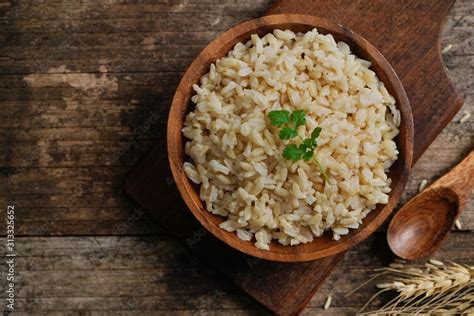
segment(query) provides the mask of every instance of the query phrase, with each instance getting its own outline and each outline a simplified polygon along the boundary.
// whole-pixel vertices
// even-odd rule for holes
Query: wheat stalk
[[[376,285],[380,289],[362,308],[358,314],[363,315],[400,315],[404,314],[417,315],[448,314],[467,314],[474,313],[474,266],[463,265],[452,262],[447,264],[431,258],[424,266],[407,265],[399,261],[392,264],[388,267],[373,270],[377,272],[366,282],[347,295],[350,295],[368,283],[377,278],[384,277],[384,282]],[[374,311],[363,312],[374,299],[384,292],[393,292],[397,294],[394,298],[379,309]]]

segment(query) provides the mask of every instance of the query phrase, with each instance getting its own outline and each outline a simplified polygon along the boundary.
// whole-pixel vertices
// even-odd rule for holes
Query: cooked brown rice
[[[227,56],[217,61],[194,87],[196,94],[192,98],[196,109],[188,114],[182,132],[189,140],[184,147],[191,160],[184,163],[184,170],[190,180],[200,185],[200,198],[204,201],[208,211],[226,218],[219,226],[226,231],[235,232],[240,239],[254,242],[257,248],[268,250],[272,238],[285,246],[310,242],[328,230],[332,230],[333,238],[337,240],[351,229],[357,229],[365,216],[379,204],[388,203],[391,181],[387,176],[388,169],[397,158],[398,152],[394,137],[399,133],[400,114],[395,105],[395,101],[370,67],[370,62],[353,55],[345,42],[336,42],[332,35],[322,35],[315,29],[306,33],[294,33],[288,30],[276,30],[261,37],[254,34],[248,42],[236,44]],[[306,113],[306,124],[298,130],[307,137],[316,126],[322,127],[315,154],[326,170],[330,181],[325,182],[316,164],[302,160],[295,162],[284,159],[281,154],[288,142],[278,139],[278,128],[271,126],[268,117],[270,111],[303,109]]]

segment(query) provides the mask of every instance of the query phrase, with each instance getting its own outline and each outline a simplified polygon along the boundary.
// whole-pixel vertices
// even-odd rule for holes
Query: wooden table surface
[[[265,314],[265,310],[226,280],[197,260],[153,222],[149,216],[126,199],[121,191],[124,175],[155,141],[164,137],[166,117],[171,97],[183,71],[202,48],[220,33],[239,22],[262,15],[272,2],[268,0],[209,1],[189,0],[137,0],[79,1],[68,0],[18,1],[0,0],[0,195],[3,224],[7,204],[15,204],[16,274],[16,310],[25,313],[43,313],[92,315],[97,314],[124,315],[173,314],[234,315]],[[443,56],[450,75],[465,97],[464,107],[414,167],[403,201],[412,196],[424,178],[430,183],[457,163],[474,145],[474,116],[462,124],[458,122],[465,111],[474,112],[474,48],[474,1],[458,0],[451,11],[442,36]],[[344,294],[367,278],[371,269],[388,264],[392,257],[387,249],[384,229],[350,251],[304,310],[303,315],[353,315],[374,292],[372,286],[345,299]],[[474,201],[471,197],[461,217],[462,230],[453,232],[435,258],[474,264]],[[6,264],[0,266],[1,310],[5,308]],[[321,307],[328,293],[333,295],[333,306],[326,312]],[[0,234],[5,237],[7,225],[1,224]],[[5,242],[0,242],[0,254],[5,252]]]

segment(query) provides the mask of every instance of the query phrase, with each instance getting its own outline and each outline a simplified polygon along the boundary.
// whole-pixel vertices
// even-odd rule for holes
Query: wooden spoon
[[[452,227],[454,222],[459,215],[461,210],[465,204],[474,185],[474,149],[465,159],[449,172],[435,182],[428,188],[413,198],[400,209],[392,219],[389,226],[387,234],[388,243],[392,251],[401,258],[408,259],[414,259],[428,256],[437,249],[445,238]]]

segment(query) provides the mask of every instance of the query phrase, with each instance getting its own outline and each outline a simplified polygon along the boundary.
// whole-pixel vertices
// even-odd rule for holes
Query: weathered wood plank
[[[79,44],[86,45],[79,48],[67,47],[69,56],[66,60],[58,48],[32,46],[23,58],[8,57],[4,51],[0,55],[0,73],[7,74],[13,74],[46,73],[59,66],[64,65],[73,72],[98,73],[100,65],[105,65],[110,73],[130,73],[179,72],[183,71],[197,53],[211,40],[218,34],[213,32],[213,36],[209,36],[204,40],[195,45],[163,45],[152,36],[143,38],[146,44],[134,46],[114,47],[96,47],[78,40]],[[459,38],[449,38],[445,39],[460,41],[464,47],[452,43],[452,57],[446,58],[447,66],[451,68],[456,67],[467,73],[472,67],[472,55],[469,51],[470,40],[467,34],[459,34]],[[195,37],[199,33],[188,32],[186,36]],[[21,49],[19,47],[7,47],[8,51]],[[32,54],[33,50],[41,50],[45,53]],[[133,37],[133,34],[122,34],[122,36]],[[62,45],[62,43],[56,43],[55,45]]]
[[[201,12],[197,13],[189,12],[177,12],[173,13],[164,13],[154,17],[144,16],[140,18],[133,18],[93,19],[89,20],[75,19],[58,20],[56,19],[39,21],[17,18],[14,27],[6,30],[14,33],[18,28],[23,32],[27,32],[35,34],[54,33],[58,32],[85,33],[91,34],[108,32],[106,33],[128,32],[132,33],[139,32],[147,32],[151,30],[158,29],[165,31],[176,31],[176,25],[180,25],[181,29],[193,29],[196,31],[205,31],[212,27],[219,31],[223,31],[235,25],[235,23],[246,16],[240,17],[229,15],[224,12],[221,13],[221,18],[213,13]],[[95,6],[90,6],[89,10],[96,10]],[[252,12],[249,16],[255,16],[256,12]]]
[[[82,310],[93,311],[156,311],[184,315],[194,312],[212,315],[223,313],[231,315],[263,314],[264,310],[234,288],[231,284],[193,257],[181,245],[166,237],[152,236],[126,237],[21,237],[16,240],[17,310],[23,312],[40,312],[59,311],[70,312]],[[333,314],[352,315],[376,290],[371,286],[347,298],[343,296],[367,278],[373,268],[387,265],[391,260],[383,234],[377,234],[350,251],[304,310],[303,315],[312,315],[322,313],[322,306],[327,295],[333,295],[333,303],[329,312]],[[474,234],[457,232],[452,235],[435,257],[442,259],[447,258],[465,263],[473,263],[470,245],[474,240]],[[0,251],[5,250],[2,243]]]
[[[145,153],[152,143],[150,140],[137,140],[131,145],[128,141],[120,140],[99,141],[93,142],[86,140],[56,140],[51,144],[39,144],[36,142],[29,142],[17,147],[11,155],[0,157],[0,164],[5,164],[10,163],[10,175],[18,173],[17,169],[26,168],[34,166],[34,168],[43,167],[53,168],[70,167],[102,167],[113,166],[113,168],[130,167],[136,162],[136,159]],[[29,157],[27,156],[37,151],[41,154]],[[94,150],[94,146],[100,146],[101,150]],[[118,170],[113,172],[120,176],[121,175]]]
[[[82,1],[80,3],[74,2],[69,4],[61,3],[49,2],[28,4],[23,3],[19,3],[12,9],[21,11],[17,20],[73,20],[104,19],[131,18],[138,19],[144,16],[149,17],[158,17],[168,13],[172,13],[176,14],[181,12],[190,14],[209,13],[220,14],[224,11],[229,14],[239,15],[248,14],[256,14],[249,2],[244,2],[234,1],[226,3],[222,2],[188,2],[178,1],[174,4],[167,3],[151,2],[150,4],[124,3],[117,5],[102,3],[98,3],[93,1],[89,3]],[[255,5],[267,4],[270,1],[266,1],[259,0]],[[97,11],[91,10],[93,6]]]

